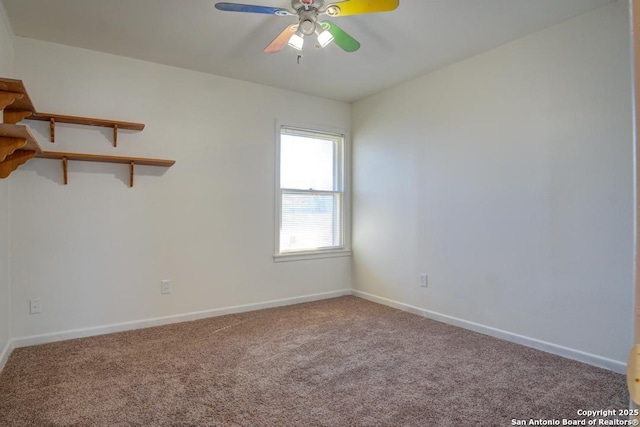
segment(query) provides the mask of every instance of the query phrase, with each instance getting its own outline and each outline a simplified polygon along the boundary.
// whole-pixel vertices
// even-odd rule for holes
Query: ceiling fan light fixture
[[[300,20],[299,25],[299,30],[302,34],[307,35],[312,35],[316,30],[316,24],[312,19],[306,18],[304,18]]]
[[[299,51],[303,49],[302,48],[304,44],[304,40],[302,36],[297,33],[294,33],[289,40],[288,45]]]
[[[325,31],[320,32],[317,37],[317,40],[320,46],[323,48],[330,44],[334,39],[334,36],[327,30],[323,30]]]

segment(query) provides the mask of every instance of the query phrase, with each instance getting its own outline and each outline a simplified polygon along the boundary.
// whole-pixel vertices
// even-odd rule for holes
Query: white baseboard
[[[8,343],[9,350],[4,351],[8,353],[14,348],[30,346],[71,339],[81,338],[111,333],[158,326],[201,319],[264,309],[333,298],[352,294],[350,288],[345,290],[335,291],[264,302],[209,310],[141,320],[114,324],[103,326],[70,330],[46,334],[15,338]],[[2,359],[0,359],[0,371],[2,366]]]
[[[12,339],[11,341],[10,339],[6,344],[4,348],[0,353],[0,372],[1,372],[5,365],[11,353],[14,348]]]
[[[368,300],[445,323],[529,347],[567,358],[610,370],[622,374],[626,374],[626,363],[610,359],[573,349],[487,326],[447,315],[424,309],[357,290],[352,290],[352,295]]]
[[[103,326],[70,330],[46,334],[16,338],[10,340],[0,354],[0,371],[3,369],[12,350],[16,348],[53,342],[157,326],[264,309],[351,295],[435,320],[529,347],[610,370],[622,374],[626,374],[626,363],[591,354],[498,329],[421,308],[356,290],[343,290],[250,304],[148,319],[114,324]]]

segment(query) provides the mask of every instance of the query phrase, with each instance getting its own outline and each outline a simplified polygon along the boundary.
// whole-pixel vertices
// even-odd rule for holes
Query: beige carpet
[[[55,425],[98,426],[345,426],[368,425],[403,426],[509,426],[512,419],[547,419],[578,418],[577,409],[623,409],[629,405],[624,376],[447,325],[353,297],[340,298],[128,332],[15,349],[0,377],[0,426],[44,426]]]

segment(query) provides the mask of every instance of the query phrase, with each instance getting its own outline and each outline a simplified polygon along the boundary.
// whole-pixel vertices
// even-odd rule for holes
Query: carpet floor
[[[321,301],[100,336],[15,349],[0,376],[0,426],[458,426],[511,426],[514,420],[546,419],[593,419],[577,415],[577,410],[627,409],[628,405],[625,377],[612,372],[479,334],[350,296]]]

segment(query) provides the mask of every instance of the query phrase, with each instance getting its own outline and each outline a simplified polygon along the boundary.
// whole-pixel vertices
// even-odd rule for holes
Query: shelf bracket
[[[13,137],[0,137],[0,162],[5,161],[6,157],[12,154],[17,150],[24,147],[27,143],[27,140],[25,138]]]
[[[32,115],[32,112],[27,110],[9,110],[5,109],[3,113],[3,122],[6,124],[16,124],[26,118]]]
[[[134,161],[131,161],[130,166],[130,187],[132,188],[134,184]]]
[[[0,109],[3,109],[17,100],[23,98],[24,94],[16,92],[10,92],[0,91]]]
[[[6,178],[15,170],[21,165],[25,163],[36,155],[36,151],[22,150],[19,149],[9,155],[7,155],[4,161],[0,162],[0,178]]]
[[[116,124],[114,124],[113,131],[113,135],[114,147],[117,147],[118,128],[118,125]]]
[[[68,166],[67,164],[68,162],[66,157],[62,157],[63,177],[64,186],[68,184]]]
[[[50,142],[53,143],[55,142],[55,120],[56,119],[52,118],[50,120]]]

